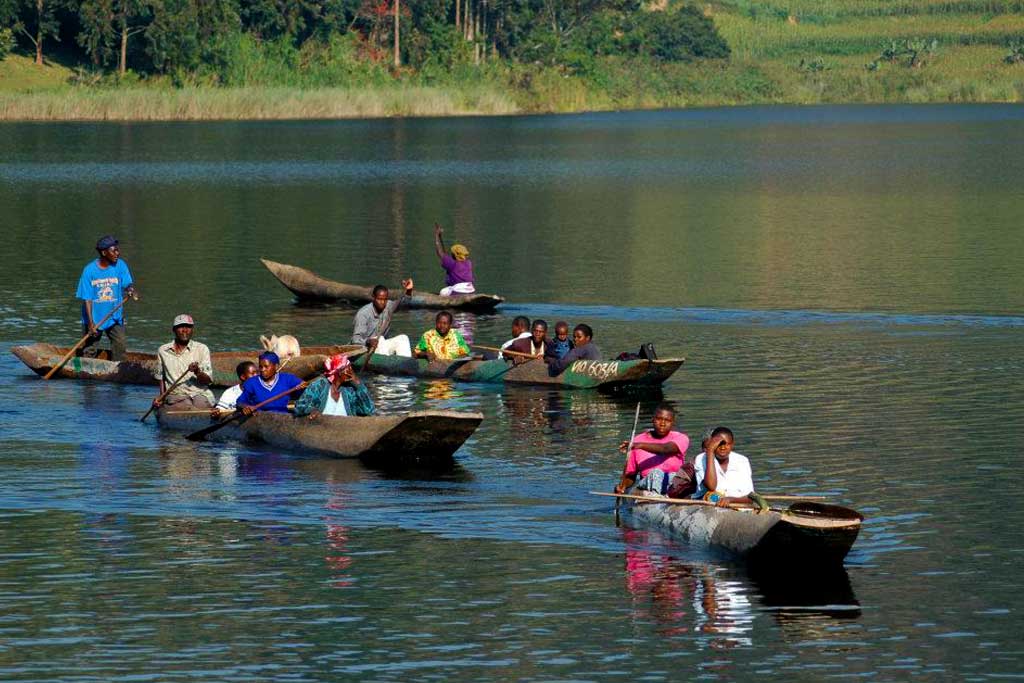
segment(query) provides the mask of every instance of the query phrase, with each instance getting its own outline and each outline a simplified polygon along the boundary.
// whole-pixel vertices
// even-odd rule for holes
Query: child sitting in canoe
[[[242,393],[242,385],[250,378],[258,375],[258,369],[255,362],[250,361],[243,361],[236,366],[236,374],[239,380],[238,384],[227,389],[223,392],[212,412],[212,416],[215,418],[223,417],[230,413],[234,412],[236,404]]]
[[[622,494],[635,485],[638,491],[647,491],[657,494],[666,494],[672,477],[685,464],[685,454],[690,441],[686,434],[672,430],[676,413],[670,405],[663,403],[658,406],[652,419],[652,428],[637,435],[633,440],[633,448],[629,451],[620,482],[615,488],[615,493]],[[629,446],[629,441],[623,441],[619,448],[624,454]]]
[[[747,457],[732,451],[735,437],[729,428],[720,426],[707,431],[702,444],[704,451],[695,458],[694,466],[697,489],[694,498],[703,499],[713,502],[721,508],[734,503],[751,503],[758,507],[760,512],[769,508],[766,500],[754,491],[751,466]],[[707,453],[713,453],[714,467],[707,467]]]

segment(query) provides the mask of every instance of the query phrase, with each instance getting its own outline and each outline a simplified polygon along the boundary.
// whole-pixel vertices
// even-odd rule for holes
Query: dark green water
[[[1000,680],[1024,677],[1022,564],[1024,537],[1017,458],[1024,447],[1024,311],[1024,107],[922,107],[772,108],[505,119],[226,124],[0,125],[0,223],[6,267],[0,278],[0,680],[122,681],[531,680]],[[616,528],[609,503],[585,491],[611,488],[622,461],[612,446],[630,432],[634,401],[595,395],[368,377],[378,403],[390,412],[425,406],[480,410],[488,417],[447,472],[379,472],[353,462],[190,444],[137,421],[153,393],[147,388],[39,380],[6,351],[16,343],[77,339],[75,282],[99,234],[116,233],[144,298],[130,311],[130,346],[149,350],[168,339],[172,316],[187,310],[198,320],[197,337],[216,349],[253,348],[260,333],[291,333],[307,344],[345,341],[351,329],[351,310],[297,307],[259,263],[258,256],[302,265],[340,280],[369,284],[413,275],[421,289],[442,286],[432,247],[433,221],[472,250],[479,286],[510,298],[496,314],[463,319],[480,343],[500,342],[515,314],[590,323],[607,356],[652,340],[662,356],[685,355],[688,363],[664,388],[691,436],[711,422],[731,425],[763,491],[823,493],[869,517],[842,573],[767,579],[705,549],[683,545],[648,529]],[[427,329],[430,312],[403,312],[395,326],[411,334]]]

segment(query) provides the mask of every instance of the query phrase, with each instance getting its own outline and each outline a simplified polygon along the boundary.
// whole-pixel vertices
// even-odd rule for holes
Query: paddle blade
[[[243,413],[239,413],[222,421],[196,431],[187,435],[186,438],[191,441],[203,441],[207,435],[215,432],[242,417]]]

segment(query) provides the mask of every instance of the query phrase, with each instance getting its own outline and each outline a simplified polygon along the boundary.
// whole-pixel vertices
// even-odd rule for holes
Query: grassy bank
[[[297,79],[297,85],[280,84],[288,75],[257,76],[253,85],[231,88],[206,84],[175,87],[166,79],[82,84],[71,69],[56,64],[38,68],[24,55],[11,55],[0,63],[0,120],[142,120],[339,118],[497,114],[775,103],[807,104],[828,103],[1024,102],[1024,64],[1004,62],[1012,39],[1024,39],[1024,0],[725,0],[704,7],[733,51],[730,60],[668,63],[614,57],[582,58],[571,68],[502,63],[450,73],[405,73],[395,79],[379,66],[353,72],[351,83],[321,87]],[[913,67],[902,61],[878,61],[882,48],[893,41],[933,40],[938,48]],[[254,72],[272,74],[274,64],[257,60]]]

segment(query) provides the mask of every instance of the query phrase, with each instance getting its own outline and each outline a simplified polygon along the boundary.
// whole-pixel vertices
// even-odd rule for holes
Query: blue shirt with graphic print
[[[98,258],[85,266],[78,284],[77,297],[83,301],[90,300],[92,304],[92,321],[97,324],[124,300],[124,291],[133,281],[127,263],[119,259],[116,264],[101,269]],[[123,307],[98,329],[103,330],[124,322]],[[89,324],[84,302],[82,308],[82,320],[84,327]]]

